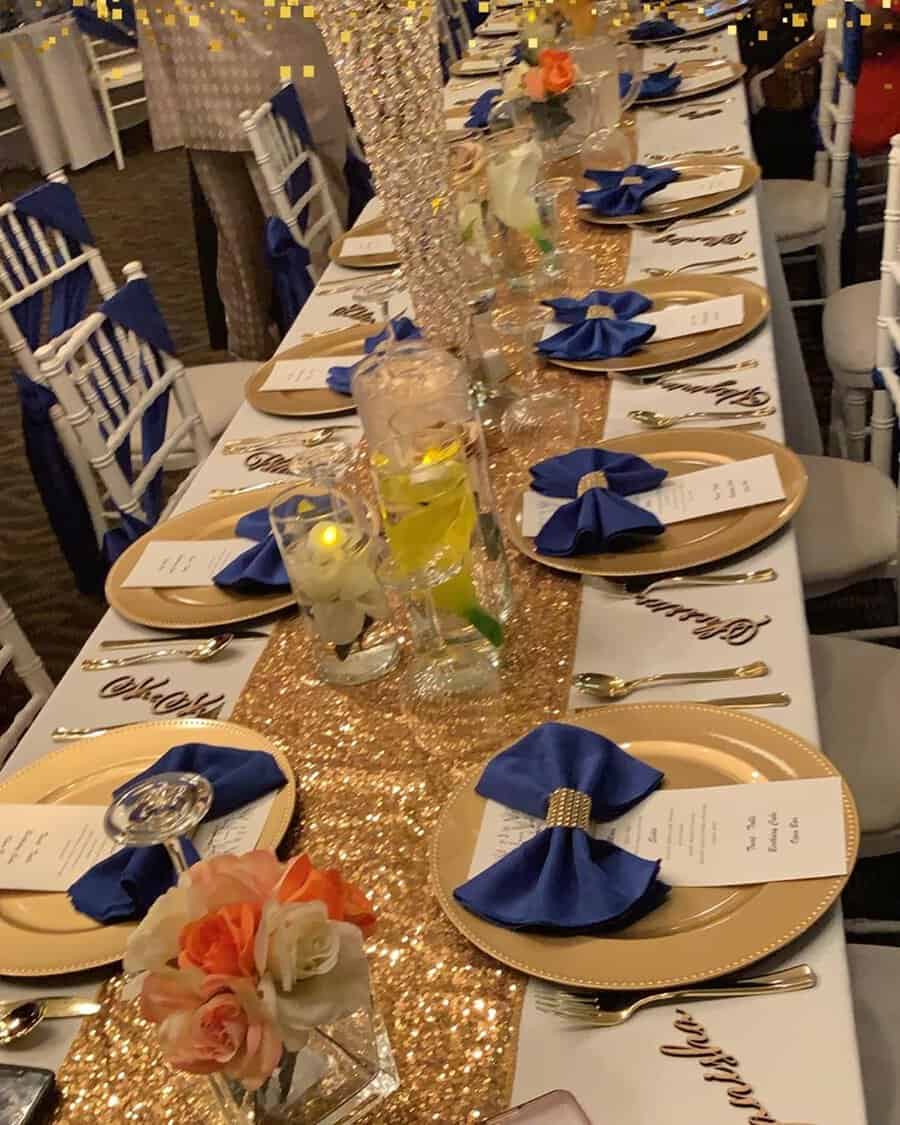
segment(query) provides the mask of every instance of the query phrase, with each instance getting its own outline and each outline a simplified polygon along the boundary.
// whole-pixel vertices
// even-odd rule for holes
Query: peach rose
[[[204,908],[201,913],[212,912],[225,905],[244,902],[261,904],[271,893],[282,873],[282,865],[271,851],[259,850],[238,856],[228,855],[214,856],[191,867],[186,875],[195,897],[202,898]]]
[[[573,85],[576,75],[576,71],[569,52],[547,48],[540,52],[538,59],[544,85],[548,94],[560,94],[565,92]]]
[[[529,98],[534,101],[542,101],[546,100],[548,89],[545,82],[545,76],[541,67],[531,67],[524,75],[522,79],[522,85]]]
[[[347,921],[359,927],[367,937],[375,926],[375,916],[370,902],[360,889],[344,880],[337,869],[321,870],[315,869],[306,855],[301,855],[289,862],[274,892],[275,899],[281,903],[296,903],[317,900],[324,902],[330,920]]]
[[[196,1074],[222,1072],[240,1082],[249,1090],[257,1090],[274,1071],[282,1056],[283,1044],[277,1027],[274,990],[269,980],[261,982],[259,991],[246,979],[218,976],[204,977],[193,971],[148,973],[142,991],[142,1015],[158,1024],[158,1038],[165,1057],[175,1068]]]
[[[230,904],[187,924],[180,932],[178,962],[180,969],[197,968],[208,974],[247,977],[255,974],[254,941],[262,910],[259,904],[242,902]]]

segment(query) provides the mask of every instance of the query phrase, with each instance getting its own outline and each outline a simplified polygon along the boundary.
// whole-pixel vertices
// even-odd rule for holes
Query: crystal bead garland
[[[434,343],[464,353],[469,341],[470,321],[463,267],[463,246],[450,192],[450,164],[445,132],[441,71],[434,9],[431,4],[406,0],[322,0],[316,5],[318,25],[334,62],[365,148],[388,226],[401,260],[417,323]]]

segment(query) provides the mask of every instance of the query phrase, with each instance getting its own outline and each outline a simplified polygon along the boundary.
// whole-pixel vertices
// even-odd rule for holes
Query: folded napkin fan
[[[680,172],[668,167],[653,168],[635,163],[623,171],[589,170],[584,172],[585,177],[597,183],[600,187],[579,192],[578,203],[591,207],[597,214],[614,217],[634,214],[641,211],[645,198],[680,178]]]
[[[547,827],[482,872],[455,889],[454,896],[466,909],[496,924],[513,929],[532,929],[571,934],[624,925],[659,905],[669,889],[657,879],[660,862],[643,859],[608,842],[594,839],[588,832],[590,820],[613,820],[658,788],[664,774],[632,756],[600,734],[564,723],[545,723],[490,761],[475,789],[482,796],[547,822]]]
[[[346,366],[333,366],[329,368],[329,373],[326,380],[329,388],[337,393],[350,395],[352,378],[358,364]],[[421,337],[421,331],[408,317],[400,317],[392,320],[396,340],[417,339]],[[363,350],[366,355],[373,353],[387,338],[387,328],[365,339]]]
[[[673,74],[676,64],[674,63],[663,69],[650,74],[642,80],[639,95],[639,99],[650,99],[668,96],[680,86],[682,78]],[[620,96],[624,97],[630,86],[632,77],[628,72],[619,74],[619,84]]]
[[[148,847],[126,847],[96,865],[70,886],[68,893],[75,909],[105,924],[142,918],[156,899],[176,883],[177,878],[164,845]],[[211,820],[229,813],[286,784],[286,779],[274,758],[269,753],[195,743],[174,746],[155,763],[131,780],[137,781],[164,773],[180,771],[202,774],[213,785],[213,803],[204,820]],[[199,858],[191,843],[185,840],[185,852],[192,862]]]
[[[214,576],[213,580],[216,586],[246,593],[265,593],[288,587],[290,583],[280,550],[272,529],[267,507],[261,507],[241,517],[235,528],[236,536],[255,540],[255,544],[243,552]],[[326,497],[294,497],[278,510],[294,507],[298,502],[309,505],[310,512],[328,503]],[[294,512],[285,510],[283,515],[290,516]]]
[[[502,92],[500,88],[492,88],[482,93],[470,107],[470,114],[465,123],[465,127],[473,129],[487,128],[489,116],[494,104],[501,96]]]
[[[630,38],[634,41],[638,41],[658,39],[684,34],[685,30],[666,17],[657,17],[644,21],[629,31]]]
[[[593,448],[583,448],[542,461],[531,467],[532,488],[545,495],[572,498],[571,502],[560,507],[543,526],[534,542],[539,553],[559,557],[597,553],[632,546],[662,533],[666,527],[656,516],[625,499],[629,495],[657,488],[667,476],[667,471],[655,467],[639,456]]]
[[[581,299],[559,298],[541,302],[554,310],[555,320],[570,326],[538,342],[537,351],[552,358],[561,358],[590,360],[629,355],[645,343],[655,331],[654,325],[632,319],[652,308],[652,302],[640,292],[629,290],[618,292],[594,290]]]

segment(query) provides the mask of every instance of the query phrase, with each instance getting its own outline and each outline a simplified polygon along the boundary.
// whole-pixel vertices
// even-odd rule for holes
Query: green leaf
[[[499,648],[503,642],[503,626],[498,620],[478,606],[473,606],[467,613],[466,618],[470,624],[480,632],[495,648]]]

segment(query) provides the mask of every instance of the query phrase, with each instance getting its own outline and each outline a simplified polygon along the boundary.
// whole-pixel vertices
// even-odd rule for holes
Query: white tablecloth
[[[829,1125],[866,1125],[840,912],[836,907],[824,921],[774,959],[785,963],[808,962],[819,974],[819,987],[796,995],[711,1003],[693,1009],[716,1043],[739,1057],[743,1076],[754,1085],[760,1101],[781,1120]],[[519,1036],[514,1102],[521,1102],[553,1088],[568,1088],[577,1094],[595,1125],[710,1125],[747,1119],[729,1107],[720,1083],[704,1083],[693,1061],[663,1058],[658,1047],[678,1040],[671,1009],[654,1009],[611,1031],[579,1031],[537,1011],[529,989]],[[644,615],[655,623],[649,631],[635,606],[613,604],[599,587],[585,587],[576,651],[576,667],[614,668],[626,674],[647,667],[704,667],[765,658],[774,669],[771,678],[728,687],[727,694],[784,689],[793,696],[792,706],[769,717],[816,743],[818,733],[794,540],[789,532],[740,562],[740,569],[774,566],[779,580],[740,594],[741,615],[774,617],[752,644],[738,650],[718,641],[693,641],[685,625]],[[148,718],[147,704],[99,702],[97,674],[80,672],[77,660],[5,768],[8,773],[54,748],[48,736],[55,725],[83,726]],[[641,111],[638,118],[642,154],[740,142],[749,148],[743,90],[735,85],[725,114],[690,123]],[[223,663],[151,666],[157,677],[170,673],[192,692],[214,686],[226,696],[223,716],[228,715],[262,650],[264,641],[236,642]],[[702,253],[652,242],[653,235],[635,234],[630,279],[645,265],[675,266],[700,257],[725,256],[761,247],[754,194],[739,201],[744,214],[706,225],[701,230],[747,230],[739,251],[727,246]],[[745,355],[760,359],[759,368],[740,374],[742,384],[766,386],[776,403],[799,411],[799,429],[813,445],[809,417],[803,418],[803,394],[791,392],[782,379],[800,379],[803,372],[776,371],[774,344],[781,342],[771,320],[751,341],[729,353],[726,363]],[[266,480],[266,474],[245,470],[240,457],[224,457],[220,441],[180,504],[182,512],[206,500],[210,488]],[[695,408],[697,398],[655,388],[633,388],[616,379],[611,396],[609,433],[635,429],[624,417],[638,395],[643,406],[676,411],[686,397]],[[288,349],[304,333],[349,325],[332,312],[344,299],[313,294],[281,346]],[[221,440],[288,429],[289,420],[263,416],[244,404]],[[30,1053],[30,1062],[57,1062],[75,1031],[74,1020],[49,1027],[46,1041]],[[83,651],[93,654],[101,637],[147,634],[109,612]],[[718,612],[723,591],[690,590],[690,605]],[[656,691],[653,698],[704,698],[710,689]],[[782,440],[785,420],[782,409],[766,422],[765,433]],[[325,279],[359,276],[331,265]],[[0,981],[0,999],[22,986]],[[735,45],[723,33],[716,39],[729,54]],[[372,219],[379,206],[373,202],[360,219]],[[790,339],[790,321],[783,320],[781,337]],[[0,1050],[2,1063],[17,1055]]]
[[[0,78],[9,89],[41,170],[45,174],[67,166],[77,170],[112,153],[112,142],[90,82],[87,58],[81,35],[71,16],[65,15],[31,23],[0,35]]]

